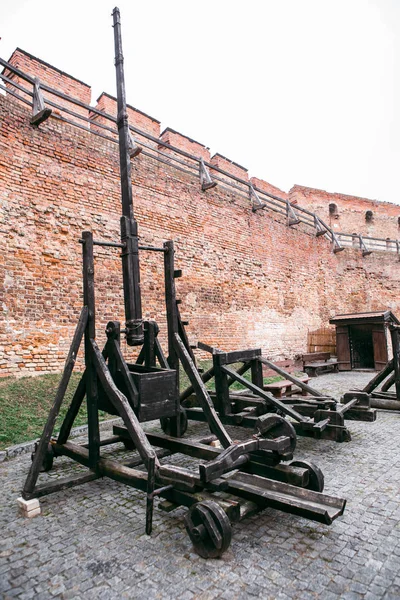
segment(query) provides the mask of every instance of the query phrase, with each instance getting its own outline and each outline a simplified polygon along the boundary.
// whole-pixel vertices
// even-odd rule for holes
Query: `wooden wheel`
[[[177,417],[160,417],[160,423],[161,427],[165,434],[170,436],[177,437]],[[187,432],[188,421],[185,409],[181,407],[180,412],[180,438]]]
[[[223,509],[216,502],[210,501],[203,501],[193,505],[189,510],[185,517],[185,526],[192,543],[197,554],[204,558],[218,558],[227,550],[231,542],[232,533],[230,521]]]
[[[281,416],[275,414],[271,414],[263,418],[261,427],[257,427],[257,433],[261,434],[262,437],[268,439],[274,439],[281,436],[287,436],[290,440],[290,446],[289,451],[292,455],[296,447],[297,438],[295,430],[292,424],[288,420]]]
[[[54,456],[53,450],[51,444],[49,444],[40,469],[40,472],[47,472],[51,470],[53,466]],[[33,461],[38,448],[38,443],[35,443],[35,446],[33,451],[31,454],[31,460]]]
[[[290,463],[290,466],[304,468],[308,470],[309,474],[309,482],[306,488],[313,491],[322,492],[324,488],[324,476],[320,468],[313,463],[308,461],[294,461]]]

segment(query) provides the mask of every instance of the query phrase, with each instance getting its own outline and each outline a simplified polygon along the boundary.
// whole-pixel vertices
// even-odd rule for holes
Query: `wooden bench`
[[[330,352],[315,352],[313,353],[309,353],[302,356],[303,369],[305,373],[311,377],[315,377],[320,374],[338,370],[338,364],[336,358],[331,358]]]
[[[298,373],[302,371],[302,364],[298,361],[296,362],[292,359],[283,359],[285,360],[273,361],[275,365],[279,367],[289,373],[292,374]],[[263,368],[263,377],[272,377],[277,376],[277,372],[273,370],[264,365]]]
[[[303,395],[307,395],[307,393],[300,389],[292,381],[285,379],[276,382],[264,385],[264,389],[272,393],[276,397],[288,396],[300,393]],[[308,384],[310,377],[306,375],[295,375],[302,371],[302,364],[291,359],[284,359],[286,360],[275,361],[274,364],[289,373],[294,375],[301,381]],[[263,369],[263,377],[274,377],[278,374],[275,371],[264,366]]]
[[[281,380],[273,383],[263,385],[264,390],[271,392],[275,397],[279,398],[284,396],[288,396],[299,393],[302,395],[306,396],[307,392],[298,388],[294,382],[287,380]],[[310,380],[310,376],[300,376],[296,378],[298,378],[301,382],[306,383]]]

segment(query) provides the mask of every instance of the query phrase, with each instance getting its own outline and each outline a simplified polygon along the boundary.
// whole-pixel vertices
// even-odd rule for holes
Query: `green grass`
[[[60,373],[35,377],[26,377],[18,379],[12,378],[7,378],[0,380],[0,451],[12,445],[35,439],[40,437],[56,392],[61,377]],[[70,403],[80,377],[80,373],[73,373],[56,423],[55,432],[59,428]],[[84,402],[73,426],[83,425],[87,423],[86,403]],[[103,419],[107,416],[102,412],[99,418]]]
[[[18,379],[12,378],[0,379],[0,450],[3,450],[9,446],[38,438],[41,434],[56,392],[61,377],[60,373],[33,377],[26,377]],[[55,431],[57,431],[61,424],[80,378],[80,373],[73,373],[58,417],[56,422]],[[83,425],[87,423],[86,403],[84,402],[73,426]],[[180,387],[182,391],[190,384],[186,375],[182,370],[180,378]],[[203,361],[198,365],[205,371],[211,367],[212,361]],[[264,378],[265,384],[274,382],[283,379],[279,376]],[[230,389],[238,391],[244,389],[241,384],[234,382]],[[205,386],[211,391],[215,389],[213,378]],[[112,418],[106,413],[100,412],[100,420]],[[250,380],[250,370],[243,375],[246,379]],[[232,365],[233,368],[240,365]]]

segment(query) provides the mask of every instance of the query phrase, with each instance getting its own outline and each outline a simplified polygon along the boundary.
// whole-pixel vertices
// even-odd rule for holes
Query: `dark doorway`
[[[351,325],[349,328],[350,346],[351,358],[351,369],[358,369],[369,368],[374,369],[374,354],[372,330],[372,325]]]

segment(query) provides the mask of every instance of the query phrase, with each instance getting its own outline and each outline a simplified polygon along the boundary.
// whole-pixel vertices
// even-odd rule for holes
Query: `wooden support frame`
[[[257,210],[264,209],[267,207],[266,203],[263,203],[254,188],[250,183],[249,186],[249,192],[250,200],[252,204],[252,212],[256,212]]]
[[[369,250],[365,244],[365,243],[361,234],[359,234],[359,243],[361,252],[363,257],[370,256],[368,255],[372,254],[372,250]]]
[[[200,157],[199,164],[199,173],[201,188],[203,192],[213,188],[217,186],[217,182],[213,181],[207,168],[205,165],[204,160]]]
[[[316,230],[316,237],[319,237],[329,233],[328,229],[324,226],[318,216],[314,214],[314,226]]]
[[[45,107],[43,95],[41,90],[39,78],[38,80],[37,76],[34,80],[33,91],[33,95],[32,116],[30,121],[31,125],[37,127],[43,122],[49,118],[52,113],[51,109]]]
[[[292,227],[301,223],[301,221],[299,217],[296,213],[293,207],[289,201],[286,201],[286,208],[287,226]]]
[[[130,130],[128,128],[128,152],[131,159],[135,158],[137,156],[142,152],[142,147],[139,146],[133,136]]]

